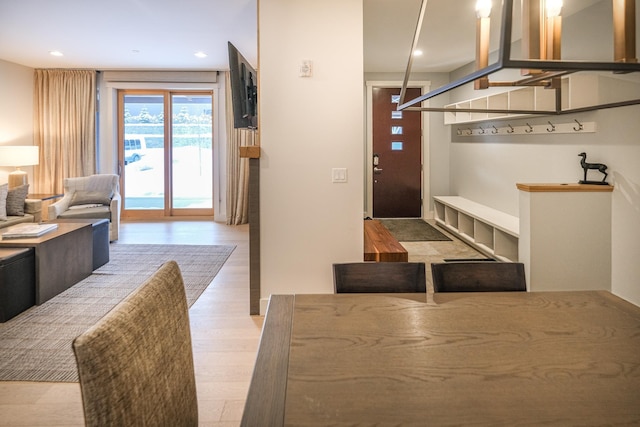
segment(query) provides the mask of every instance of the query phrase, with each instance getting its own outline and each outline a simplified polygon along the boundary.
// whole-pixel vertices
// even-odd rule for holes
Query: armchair
[[[64,197],[48,207],[49,221],[57,218],[66,219],[100,219],[104,218],[109,220],[109,237],[110,241],[118,240],[119,230],[121,197],[119,191],[119,176],[114,174],[97,174],[85,177],[65,178],[64,183]]]

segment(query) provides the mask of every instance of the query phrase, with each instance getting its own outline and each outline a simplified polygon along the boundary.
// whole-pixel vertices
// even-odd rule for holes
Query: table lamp
[[[9,189],[17,187],[28,183],[28,176],[26,172],[21,170],[20,167],[36,165],[39,164],[39,146],[0,146],[0,166],[12,166],[17,168],[8,175],[8,184]]]

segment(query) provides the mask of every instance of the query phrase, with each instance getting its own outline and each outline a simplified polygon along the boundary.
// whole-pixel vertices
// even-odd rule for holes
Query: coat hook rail
[[[556,126],[550,121],[548,121],[549,127],[547,127],[547,132],[555,132],[556,130]]]
[[[582,123],[577,120],[572,121],[574,122],[555,124],[549,121],[545,124],[532,125],[528,123],[521,126],[513,126],[510,124],[498,127],[494,125],[485,126],[479,125],[475,127],[457,128],[455,133],[459,136],[466,137],[472,136],[515,135],[556,134],[596,133],[596,122],[588,122]]]

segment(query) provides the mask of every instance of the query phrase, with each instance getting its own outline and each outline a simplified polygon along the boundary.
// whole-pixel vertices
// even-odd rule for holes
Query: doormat
[[[451,241],[451,239],[428,223],[421,219],[409,218],[411,219],[379,219],[382,224],[386,227],[397,240],[401,242],[422,241]]]

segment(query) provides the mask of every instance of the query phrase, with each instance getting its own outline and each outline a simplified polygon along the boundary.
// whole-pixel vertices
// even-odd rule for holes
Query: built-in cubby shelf
[[[434,202],[436,223],[487,255],[502,261],[517,262],[518,256],[519,222],[518,218],[458,196],[434,196]]]
[[[445,106],[446,108],[465,109],[498,109],[521,110],[540,110],[553,111],[555,108],[555,91],[542,88],[543,87],[526,87],[480,97],[451,104]],[[521,114],[464,112],[445,112],[444,117],[444,124],[468,123],[511,118],[522,117],[526,115]]]
[[[561,79],[562,100],[562,110],[568,110],[618,101],[637,98],[640,94],[640,85],[637,80],[631,80],[627,77],[613,77],[601,74],[575,74]],[[555,90],[547,89],[538,86],[513,89],[502,92],[489,94],[475,98],[445,105],[446,108],[457,109],[496,109],[519,110],[555,111]],[[526,114],[450,111],[444,113],[444,121],[445,125],[526,117]]]

